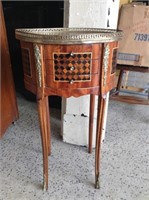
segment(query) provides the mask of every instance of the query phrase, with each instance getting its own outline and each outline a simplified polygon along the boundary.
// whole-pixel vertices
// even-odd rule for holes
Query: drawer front
[[[67,54],[66,58],[68,58],[73,54],[71,53],[75,54],[84,52],[89,53],[87,52],[92,52],[92,59],[99,59],[101,57],[102,45],[103,44],[83,44],[81,45],[44,45],[44,59],[47,60],[51,60],[55,59],[53,57],[53,52],[58,54],[65,53]],[[80,59],[85,59],[82,57],[80,57]]]
[[[81,88],[79,89],[84,88],[88,88],[95,87],[99,86],[99,76],[97,73],[96,75],[92,75],[90,76],[90,80],[81,80],[83,79],[87,79],[87,77],[85,78],[84,76],[80,75],[77,76],[77,79],[81,79],[76,81],[73,79],[71,79],[67,81],[55,81],[53,80],[53,76],[51,75],[47,76],[46,79],[46,87],[57,89],[64,88],[70,88],[72,89]]]

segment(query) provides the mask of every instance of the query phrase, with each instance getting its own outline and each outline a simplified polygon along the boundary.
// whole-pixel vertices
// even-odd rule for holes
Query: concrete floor
[[[67,144],[62,142],[60,134],[60,110],[51,109],[52,141],[52,154],[49,158],[49,189],[46,193],[42,191],[42,152],[37,112],[36,109],[36,103],[29,102],[18,96],[18,100],[20,116],[19,120],[9,128],[0,143],[1,150],[0,161],[0,200],[86,200],[149,200],[149,107],[140,105],[132,105],[118,102],[110,101],[106,134],[106,140],[102,146],[101,167],[101,186],[100,190],[94,189],[94,151],[90,156],[87,152],[87,148]]]

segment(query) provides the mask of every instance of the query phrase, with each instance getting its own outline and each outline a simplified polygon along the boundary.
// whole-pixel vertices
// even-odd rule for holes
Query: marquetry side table
[[[122,32],[113,30],[81,28],[50,28],[46,29],[16,29],[16,38],[20,39],[24,72],[24,80],[26,89],[36,94],[37,98],[38,110],[41,133],[43,154],[43,169],[44,189],[48,189],[48,156],[51,152],[50,141],[50,119],[48,101],[48,96],[53,95],[61,96],[66,98],[71,96],[78,97],[83,95],[90,94],[90,108],[89,131],[89,152],[91,152],[92,137],[94,106],[95,95],[98,95],[98,108],[96,140],[95,163],[95,187],[99,189],[99,175],[100,153],[101,136],[103,123],[106,95],[115,85],[116,56],[117,54],[118,42],[122,37]]]

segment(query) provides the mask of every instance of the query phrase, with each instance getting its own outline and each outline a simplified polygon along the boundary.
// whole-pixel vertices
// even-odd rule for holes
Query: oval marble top
[[[23,41],[36,43],[47,44],[72,44],[91,43],[102,43],[109,42],[118,41],[122,39],[122,31],[116,30],[103,29],[95,28],[40,28],[34,29],[36,28],[32,28],[28,29],[17,29],[15,30],[16,38]]]

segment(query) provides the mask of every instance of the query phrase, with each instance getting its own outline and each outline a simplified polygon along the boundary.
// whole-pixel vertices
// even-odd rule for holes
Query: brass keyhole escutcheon
[[[69,81],[70,84],[73,84],[74,82],[73,78],[72,80]]]

